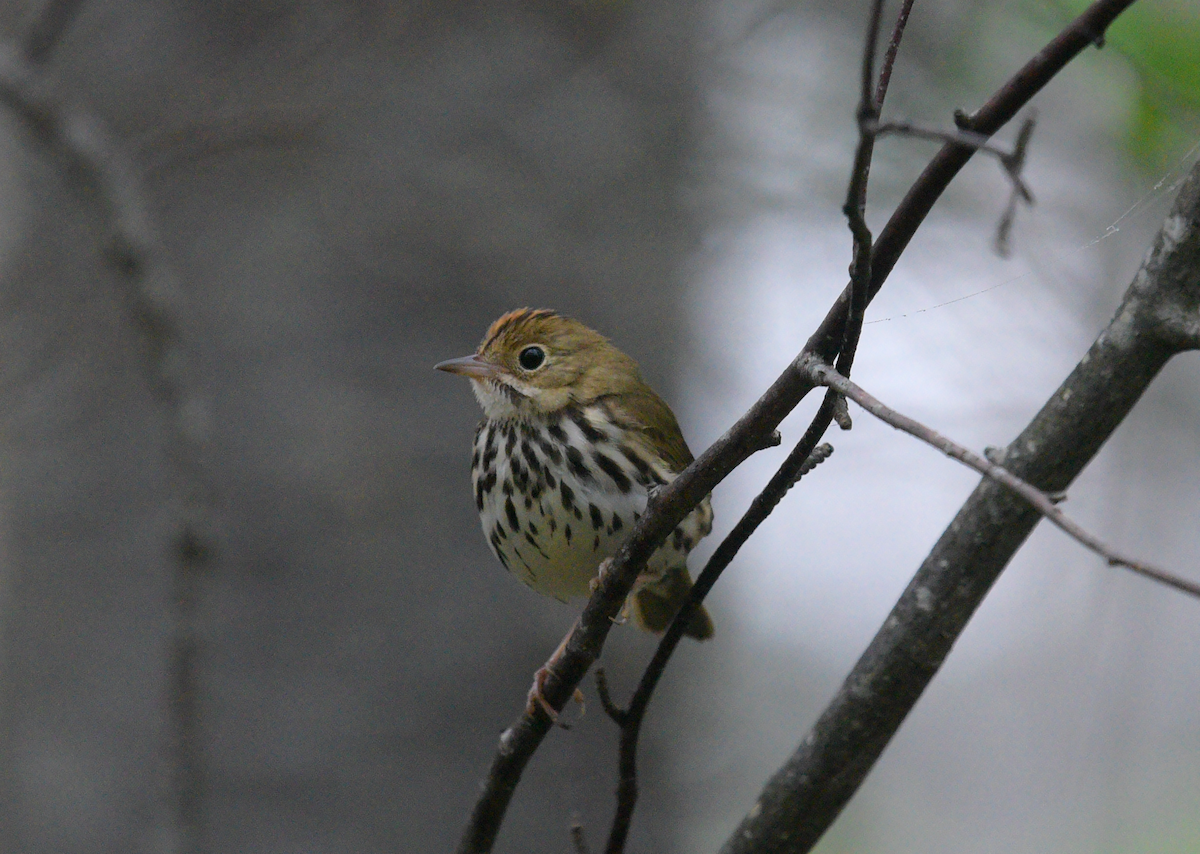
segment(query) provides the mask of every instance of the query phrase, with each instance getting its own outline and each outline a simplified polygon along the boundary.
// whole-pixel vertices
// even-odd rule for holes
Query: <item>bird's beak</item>
[[[444,361],[435,365],[435,369],[440,370],[474,379],[482,379],[495,377],[498,372],[497,367],[491,363],[484,360],[476,354],[464,357],[456,358]]]

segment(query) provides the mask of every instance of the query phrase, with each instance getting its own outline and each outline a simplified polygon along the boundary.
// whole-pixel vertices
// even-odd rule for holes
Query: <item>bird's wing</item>
[[[647,386],[641,388],[605,397],[604,402],[616,423],[639,437],[644,450],[661,459],[673,474],[682,471],[694,458],[684,439],[676,418],[667,404]]]

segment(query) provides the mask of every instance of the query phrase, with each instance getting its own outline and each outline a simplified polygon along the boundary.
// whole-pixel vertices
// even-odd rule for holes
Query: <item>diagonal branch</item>
[[[991,142],[991,137],[968,130],[947,130],[908,120],[877,121],[868,125],[868,130],[877,137],[892,135],[939,141],[973,147],[978,151],[994,156],[1000,164],[1020,199],[1028,204],[1033,204],[1033,196],[1021,174],[1030,137],[1035,124],[1035,118],[1027,118],[1011,151]]]
[[[62,36],[72,23],[84,0],[46,0],[28,27],[22,42],[24,57],[30,64],[39,64],[45,60],[61,40]]]
[[[959,117],[958,127],[987,137],[995,133],[1015,116],[1036,94],[1076,56],[1088,47],[1100,43],[1107,28],[1134,0],[1096,0],[1046,45],[1015,74],[977,112]],[[933,158],[912,186],[876,240],[872,257],[871,299],[877,293],[918,228],[949,183],[973,156],[974,148],[948,141]],[[835,357],[842,339],[852,288],[847,286],[804,348],[819,354],[829,362]]]
[[[638,793],[636,763],[640,729],[654,691],[693,614],[741,548],[798,480],[830,456],[834,450],[828,444],[816,445],[829,423],[829,417],[817,417],[802,439],[709,559],[704,569],[697,577],[687,598],[665,633],[651,661],[647,666],[626,709],[618,709],[612,701],[606,679],[601,668],[596,671],[597,688],[603,708],[621,729],[617,804],[605,854],[618,854],[623,851]],[[828,396],[822,408],[832,407],[833,396]]]
[[[1018,202],[1033,206],[1034,198],[1021,173],[1025,162],[1028,146],[1037,120],[1031,116],[1023,123],[1012,151],[1008,151],[990,142],[990,137],[965,129],[946,130],[908,121],[871,122],[867,130],[877,137],[893,134],[923,139],[938,140],[974,147],[977,151],[995,156],[1002,167],[1012,186],[1008,202],[997,227],[995,246],[998,253],[1003,257],[1009,253],[1009,238],[1014,221]],[[965,121],[963,114],[957,113],[956,120]]]
[[[892,72],[914,0],[903,0],[884,58],[880,72],[874,99],[875,105],[878,109],[882,108],[890,82]]]
[[[1084,546],[1104,558],[1108,565],[1121,567],[1200,598],[1200,585],[1130,557],[1124,556],[1104,544],[1101,540],[1067,517],[1056,505],[1054,498],[1014,475],[1002,466],[983,457],[938,433],[927,426],[888,407],[859,386],[818,360],[810,360],[809,369],[814,380],[853,400],[873,415],[888,424],[923,441],[987,477],[1007,487],[1030,503],[1040,514]]]
[[[940,538],[837,693],[795,752],[767,783],[753,808],[723,847],[722,854],[803,854],[812,848],[855,793],[936,672],[995,580],[1042,516],[1036,508],[1007,487],[985,477]],[[1181,189],[1175,207],[1112,320],[1042,410],[1002,455],[1005,470],[1050,495],[1065,490],[1131,410],[1148,385],[1173,355],[1197,347],[1200,311],[1200,163]]]
[[[815,386],[796,362],[790,363],[754,405],[689,467],[655,495],[626,542],[614,556],[610,571],[590,598],[562,654],[549,670],[542,693],[553,708],[560,710],[598,657],[612,625],[645,562],[676,526],[725,477],[763,445],[763,440]],[[1006,123],[1072,59],[1102,36],[1110,23],[1135,0],[1096,0],[1008,81],[968,122],[971,130],[990,135]],[[458,845],[459,854],[490,851],[524,768],[550,729],[550,718],[540,713],[522,715],[501,735],[497,751]],[[932,160],[896,210],[873,247],[869,299],[878,292],[904,248],[947,186],[974,153],[970,148],[948,143]],[[838,298],[804,348],[832,361],[843,340],[851,293],[849,286]]]
[[[618,769],[617,803],[605,854],[622,854],[638,797],[637,754],[641,726],[653,692],[696,609],[745,542],[774,509],[799,478],[829,457],[833,447],[817,445],[844,402],[830,391],[795,449],[714,553],[673,620],[641,678],[627,710],[619,710],[612,703],[602,669],[597,672],[597,687],[605,710],[621,729]],[[848,374],[853,364],[868,299],[872,236],[864,218],[866,193],[875,139],[869,127],[877,122],[913,0],[905,0],[893,29],[879,80],[875,80],[874,67],[884,0],[873,0],[866,32],[860,83],[861,89],[856,115],[860,133],[843,210],[848,219],[853,241],[851,272],[854,294],[838,364]]]

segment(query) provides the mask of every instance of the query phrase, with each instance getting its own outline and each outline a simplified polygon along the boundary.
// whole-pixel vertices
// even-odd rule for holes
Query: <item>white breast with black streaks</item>
[[[615,552],[645,509],[649,489],[675,478],[662,462],[622,438],[622,431],[610,421],[603,407],[566,410],[546,420],[484,420],[476,433],[472,468],[475,497],[485,535],[494,553],[506,567],[538,592],[563,600],[586,595],[601,562]],[[679,526],[648,562],[647,575],[654,578],[668,567],[682,565],[693,546],[711,530],[711,509],[707,498]]]

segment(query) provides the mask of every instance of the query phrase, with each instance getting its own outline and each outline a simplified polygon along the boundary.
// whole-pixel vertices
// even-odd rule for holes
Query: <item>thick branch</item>
[[[848,802],[942,663],[985,594],[1042,516],[1025,500],[989,478],[981,482],[934,547],[829,706],[789,760],[768,782],[757,802],[722,850],[723,854],[801,854],[810,850]],[[1005,451],[1001,462],[1014,475],[1048,493],[1063,492],[1118,426],[1171,355],[1197,344],[1185,331],[1197,322],[1200,299],[1200,164],[1184,184],[1173,211],[1112,321],[1033,421]]]
[[[656,494],[628,539],[614,557],[611,569],[590,599],[562,655],[550,670],[542,692],[553,708],[560,710],[598,657],[611,627],[646,560],[690,510],[757,449],[782,420],[813,388],[812,380],[795,364],[790,364],[751,409],[677,478]],[[1009,120],[1067,63],[1101,35],[1114,18],[1135,0],[1097,0],[998,91],[972,119],[969,129],[990,135]],[[502,734],[495,757],[456,851],[462,854],[490,851],[521,773],[551,726],[545,714],[523,714]],[[885,226],[873,249],[869,299],[879,290],[903,249],[951,180],[973,154],[973,149],[949,144],[935,156]],[[845,289],[805,348],[832,360],[842,343],[851,290]]]

